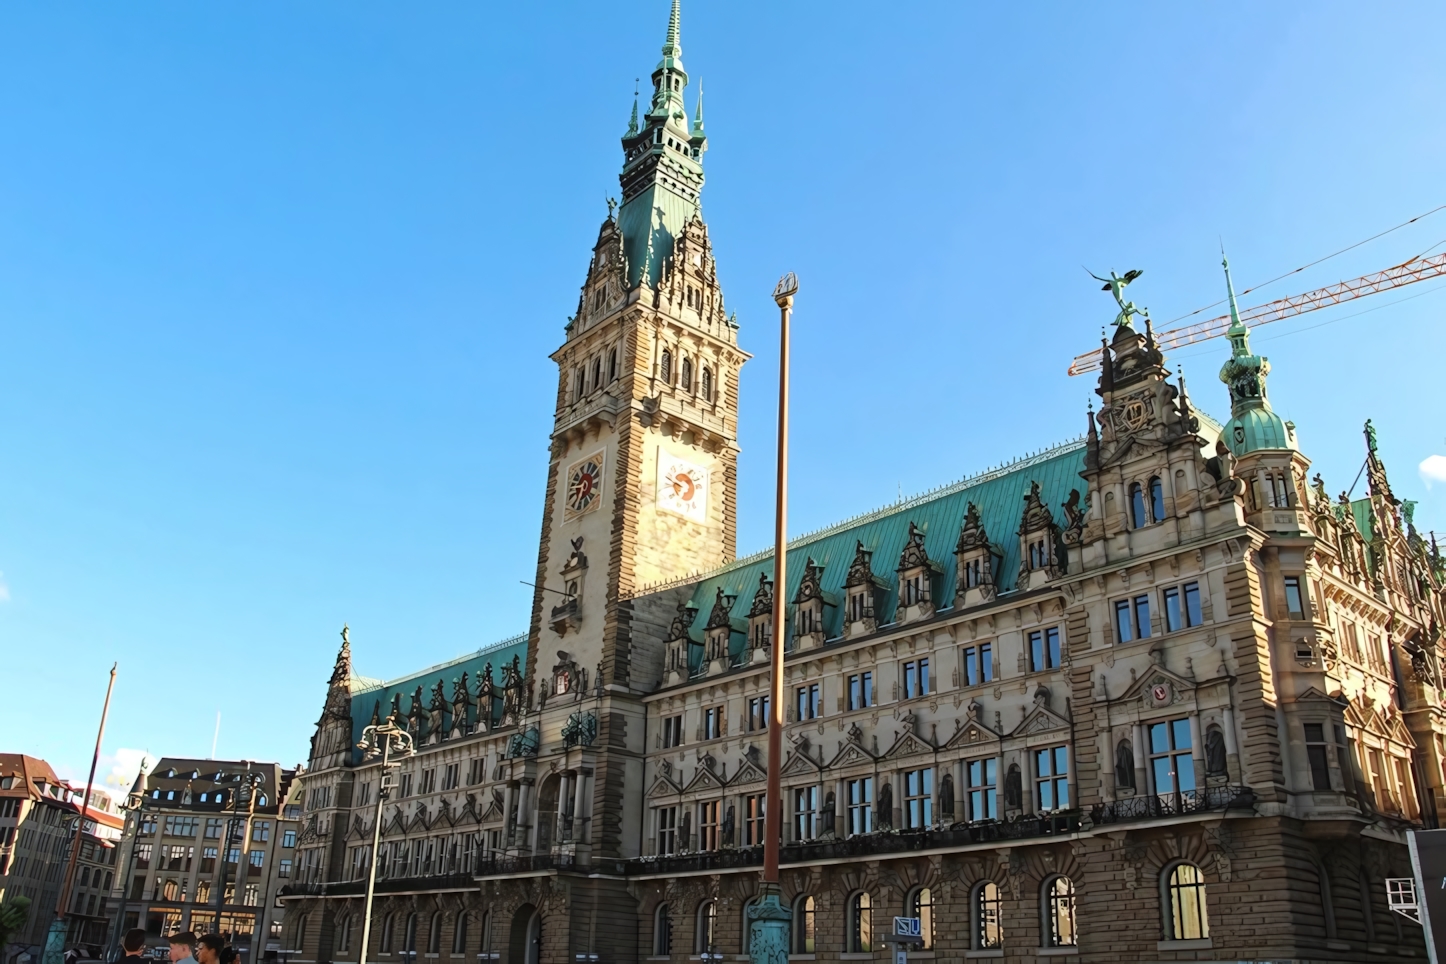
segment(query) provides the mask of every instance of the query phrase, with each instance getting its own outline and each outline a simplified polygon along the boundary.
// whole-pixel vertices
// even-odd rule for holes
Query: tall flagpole
[[[781,278],[772,294],[781,311],[779,374],[776,511],[770,683],[763,881],[758,900],[751,909],[749,958],[756,964],[784,964],[788,959],[791,914],[781,901],[779,866],[783,819],[781,772],[784,689],[783,685],[784,653],[787,636],[786,613],[786,556],[790,315],[799,283],[791,271]]]

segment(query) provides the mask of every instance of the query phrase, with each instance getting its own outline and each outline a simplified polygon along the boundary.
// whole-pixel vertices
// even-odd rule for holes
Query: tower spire
[[[335,684],[345,683],[352,676],[352,665],[349,641],[349,626],[345,625],[341,631],[342,643],[337,655],[330,683]]]
[[[665,41],[662,51],[664,57],[681,58],[680,36],[680,0],[673,0]]]
[[[1241,321],[1227,257],[1222,243],[1221,247],[1222,255],[1222,264],[1226,280],[1231,323],[1227,333],[1231,342],[1233,356],[1238,357],[1248,356],[1250,352],[1248,338],[1248,329]]]
[[[1261,449],[1292,449],[1296,447],[1293,436],[1282,419],[1273,410],[1266,394],[1266,377],[1272,369],[1267,358],[1251,353],[1247,328],[1240,317],[1227,257],[1222,246],[1222,265],[1225,274],[1231,321],[1227,334],[1230,340],[1232,352],[1220,371],[1220,379],[1228,388],[1231,400],[1232,417],[1225,426],[1224,440],[1237,457]]]
[[[701,135],[704,129],[703,110],[703,85],[700,76],[699,83],[699,90],[692,129],[692,133],[694,137]]]

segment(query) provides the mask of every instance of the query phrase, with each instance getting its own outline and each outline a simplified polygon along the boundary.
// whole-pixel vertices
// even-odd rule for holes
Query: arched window
[[[710,368],[704,367],[702,371],[701,380],[701,394],[706,401],[712,401],[713,393],[713,376]]]
[[[1209,930],[1204,877],[1198,867],[1189,863],[1178,863],[1170,870],[1167,878],[1165,920],[1166,940],[1192,940],[1208,938]]]
[[[298,921],[294,936],[293,948],[297,950],[302,950],[305,943],[308,920],[308,915],[302,915]]]
[[[1068,877],[1056,876],[1047,881],[1044,890],[1044,929],[1045,947],[1077,946],[1077,934],[1075,924],[1075,895],[1072,882]]]
[[[749,953],[751,926],[753,909],[758,906],[758,897],[748,899],[743,905],[741,915],[741,922],[742,928],[741,932],[740,953],[745,955]]]
[[[1151,515],[1152,521],[1157,522],[1163,521],[1165,517],[1165,506],[1162,481],[1159,477],[1155,477],[1150,480],[1149,486],[1151,505]]]
[[[816,901],[811,895],[804,895],[795,899],[793,907],[792,934],[793,953],[802,954],[814,954],[816,949]]]
[[[848,906],[848,935],[847,948],[850,953],[868,953],[872,951],[872,912],[870,895],[862,890],[851,897]]]
[[[417,925],[417,914],[411,913],[406,917],[402,951],[415,953],[416,949]]]
[[[671,350],[665,349],[661,353],[660,368],[660,379],[666,383],[671,384],[672,378],[672,370],[673,360]]]
[[[694,941],[694,953],[700,955],[713,949],[716,935],[717,905],[716,901],[706,900],[699,905],[696,917]]]
[[[1129,493],[1131,520],[1131,528],[1136,529],[1144,527],[1147,523],[1146,508],[1142,486],[1138,483],[1132,483],[1129,489]]]
[[[973,928],[973,945],[976,950],[993,949],[1002,947],[1001,895],[998,885],[991,881],[986,881],[974,887],[971,912]]]
[[[383,919],[381,941],[381,951],[389,953],[392,951],[394,943],[394,916],[388,913]]]
[[[432,954],[440,953],[442,921],[442,915],[438,912],[434,912],[430,917],[427,945],[427,953]]]
[[[452,952],[453,956],[465,954],[467,946],[468,915],[464,913],[459,913],[455,922],[452,945]]]
[[[482,914],[480,931],[479,935],[480,939],[480,949],[482,953],[490,954],[492,950],[492,943],[493,939],[492,928],[493,918],[490,911],[487,911]]]
[[[680,386],[685,390],[691,390],[693,378],[693,365],[691,359],[686,358],[682,361]]]
[[[920,929],[923,942],[923,949],[928,950],[933,948],[934,940],[933,904],[931,890],[927,887],[920,887],[910,893],[905,903],[905,916],[918,918],[920,922]]]
[[[660,904],[654,912],[653,945],[653,956],[666,956],[671,954],[672,942],[672,928],[668,904]]]

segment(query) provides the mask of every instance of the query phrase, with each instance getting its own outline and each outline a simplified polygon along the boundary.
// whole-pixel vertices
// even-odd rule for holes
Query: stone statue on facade
[[[1006,810],[1012,810],[1017,811],[1022,810],[1023,803],[1022,790],[1022,779],[1020,770],[1017,764],[1011,764],[1006,775],[1004,793]]]
[[[1205,737],[1206,776],[1227,776],[1226,750],[1222,732],[1219,727],[1211,725],[1207,730]]]
[[[1132,746],[1130,741],[1122,738],[1116,746],[1115,757],[1115,783],[1117,789],[1135,789],[1136,785],[1134,755]]]
[[[941,817],[947,818],[949,822],[953,822],[955,811],[955,792],[952,774],[945,773],[940,783],[939,798],[939,808]]]
[[[1132,315],[1148,315],[1148,309],[1139,309],[1131,302],[1127,302],[1123,296],[1125,288],[1143,274],[1142,270],[1132,269],[1121,276],[1112,271],[1106,279],[1088,272],[1096,280],[1105,282],[1101,290],[1111,292],[1121,310],[1114,321],[1115,326],[1130,326]]]
[[[893,829],[893,794],[891,782],[884,780],[881,785],[878,795],[878,815],[877,822],[880,829]]]

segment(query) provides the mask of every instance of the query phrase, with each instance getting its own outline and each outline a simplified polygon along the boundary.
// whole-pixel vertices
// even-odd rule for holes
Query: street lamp
[[[403,727],[399,726],[394,713],[380,724],[366,726],[357,745],[363,752],[363,763],[380,760],[381,765],[375,809],[370,861],[365,895],[362,940],[358,964],[366,964],[369,945],[377,864],[379,859],[379,847],[383,805],[394,785],[391,772],[400,768],[400,763],[392,762],[392,756],[406,756],[413,751],[413,740]],[[411,958],[415,959],[415,950],[411,950]],[[407,957],[407,951],[403,951],[403,958]]]

